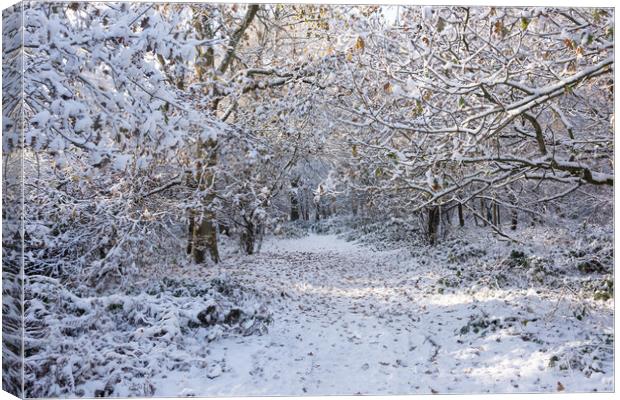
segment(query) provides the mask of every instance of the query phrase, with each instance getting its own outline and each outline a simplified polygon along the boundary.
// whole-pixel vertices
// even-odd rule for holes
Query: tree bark
[[[203,211],[199,224],[195,226],[194,232],[193,249],[193,258],[196,263],[204,263],[206,260],[206,254],[209,253],[211,260],[217,263],[220,261],[219,253],[217,245],[217,231],[213,221],[213,213],[208,211]]]
[[[187,254],[192,254],[193,245],[194,229],[195,222],[193,210],[190,210],[188,220],[189,218],[188,229],[188,241],[186,251]]]
[[[255,243],[255,230],[253,222],[246,221],[245,229],[241,236],[241,239],[243,243],[243,247],[247,255],[251,255],[254,253]]]
[[[199,191],[205,194],[203,199],[200,217],[197,224],[194,221],[193,238],[193,258],[196,263],[203,263],[206,259],[206,253],[208,252],[212,261],[219,262],[220,260],[217,241],[217,227],[215,221],[215,212],[210,208],[215,198],[214,183],[214,175],[212,169],[217,163],[217,157],[216,144],[213,140],[209,140],[205,143],[198,142],[199,150],[198,160],[206,156],[207,160],[207,168],[203,170],[198,162],[196,180],[198,184]],[[203,153],[208,150],[208,155]]]
[[[459,225],[462,227],[464,227],[465,223],[463,211],[463,207],[462,203],[459,203],[458,208]]]
[[[291,185],[292,189],[290,193],[290,200],[291,204],[290,219],[291,221],[295,221],[299,219],[300,215],[299,208],[298,183],[298,179],[291,180]]]
[[[310,206],[307,193],[306,192],[308,191],[304,190],[305,195],[304,196],[304,203],[303,216],[305,221],[309,221],[310,210]]]
[[[491,224],[495,225],[493,212],[494,210],[493,205],[493,201],[489,206],[485,201],[486,218]]]
[[[309,221],[310,209],[310,204],[308,190],[306,186],[304,184],[303,191],[303,195],[301,200],[302,206],[303,204],[302,210],[302,214],[303,218],[305,221]]]
[[[429,208],[428,215],[428,234],[429,244],[434,245],[437,241],[439,224],[440,222],[440,206],[434,206]]]
[[[500,207],[498,203],[496,202],[494,202],[494,225],[498,227],[499,227],[501,223],[500,214]]]
[[[516,208],[511,208],[511,225],[510,229],[512,230],[516,230],[517,229],[518,219],[518,213]],[[517,199],[514,193],[513,192],[509,192],[509,196],[510,202],[513,206],[517,204]]]

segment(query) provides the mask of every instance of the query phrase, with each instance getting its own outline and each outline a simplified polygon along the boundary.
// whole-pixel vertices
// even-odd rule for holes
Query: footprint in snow
[[[190,388],[185,388],[179,393],[179,397],[195,397],[196,395],[194,390]]]

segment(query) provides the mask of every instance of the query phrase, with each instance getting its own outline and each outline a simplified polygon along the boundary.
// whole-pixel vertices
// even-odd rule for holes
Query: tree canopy
[[[418,217],[434,241],[434,212],[446,213],[456,208],[509,237],[489,212],[489,207],[535,216],[561,199],[584,200],[583,187],[596,197],[613,185],[613,11],[609,9],[565,8],[260,5],[112,3],[75,3],[23,3],[23,31],[5,21],[5,56],[24,60],[23,98],[4,96],[4,164],[24,158],[26,223],[32,257],[44,260],[37,269],[88,269],[96,277],[137,265],[157,248],[188,241],[187,250],[197,262],[218,261],[217,236],[223,232],[239,235],[248,254],[258,249],[262,235],[290,218],[357,212],[374,215],[382,211],[395,217]],[[20,93],[22,81],[10,78],[4,90]],[[5,62],[4,77],[14,77],[17,71]]]

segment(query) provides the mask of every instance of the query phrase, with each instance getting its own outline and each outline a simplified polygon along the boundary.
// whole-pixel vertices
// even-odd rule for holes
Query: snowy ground
[[[233,336],[209,343],[208,358],[219,361],[217,371],[193,367],[188,371],[164,371],[150,379],[155,383],[155,396],[201,396],[454,393],[504,392],[613,391],[613,299],[605,301],[586,300],[567,288],[507,288],[500,285],[440,285],[454,274],[454,268],[439,262],[436,254],[424,251],[414,257],[404,250],[372,251],[332,235],[310,235],[299,239],[269,239],[259,255],[233,257],[220,265],[217,271],[206,269],[177,269],[175,273],[209,278],[224,272],[264,295],[273,314],[273,322],[264,336]]]

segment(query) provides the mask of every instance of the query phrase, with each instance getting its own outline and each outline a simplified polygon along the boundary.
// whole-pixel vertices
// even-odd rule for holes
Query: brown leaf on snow
[[[365,46],[365,45],[364,41],[362,37],[358,37],[356,41],[355,48],[358,50],[363,50]]]
[[[393,92],[393,88],[391,83],[389,82],[387,82],[384,86],[383,88],[386,93],[391,94]]]

